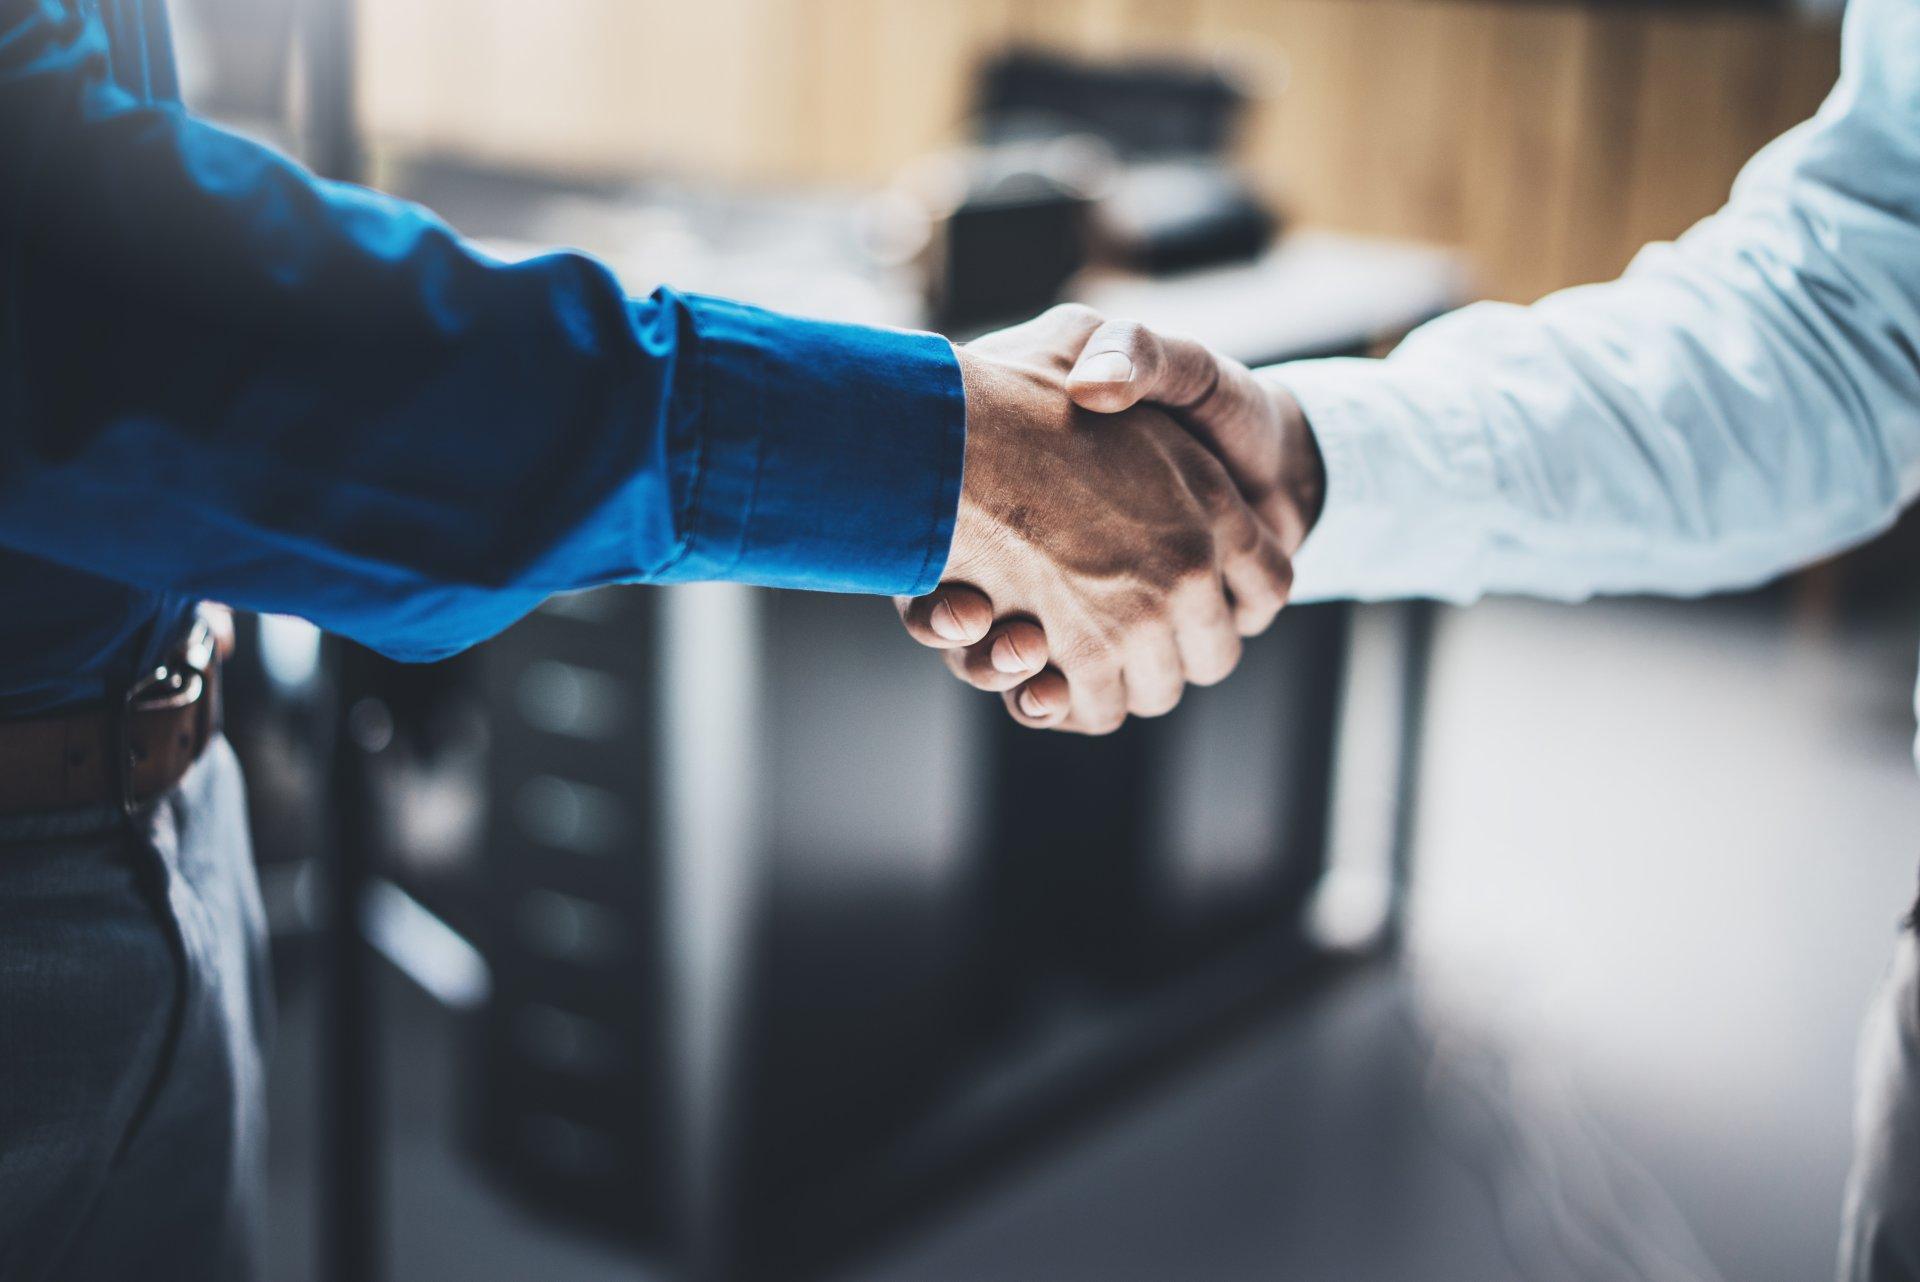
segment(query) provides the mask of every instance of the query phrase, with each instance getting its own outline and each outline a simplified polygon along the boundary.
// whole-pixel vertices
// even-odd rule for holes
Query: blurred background
[[[1099,743],[1021,734],[901,637],[887,602],[729,588],[615,589],[555,601],[486,647],[441,666],[396,668],[284,619],[247,619],[229,696],[273,922],[282,1016],[273,1065],[274,1279],[1031,1279],[1801,1282],[1830,1272],[1845,1168],[1853,1033],[1912,891],[1920,789],[1911,764],[1915,540],[1904,525],[1876,545],[1757,593],[1713,601],[1291,609],[1230,683]],[[178,0],[190,103],[342,175],[427,203],[503,257],[574,245],[605,257],[638,293],[664,282],[811,314],[969,335],[1071,297],[1202,337],[1251,362],[1386,350],[1411,326],[1477,297],[1517,300],[1619,272],[1636,249],[1714,210],[1746,157],[1818,105],[1837,69],[1837,8],[1769,5],[1410,0]]]

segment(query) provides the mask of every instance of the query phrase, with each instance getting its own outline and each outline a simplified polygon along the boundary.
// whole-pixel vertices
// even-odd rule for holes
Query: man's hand
[[[1100,734],[1116,728],[1128,714],[1159,715],[1176,704],[1186,681],[1210,683],[1223,678],[1239,660],[1241,636],[1264,628],[1284,602],[1291,571],[1281,543],[1257,517],[1216,457],[1165,413],[1140,406],[1092,416],[1068,399],[1068,371],[1100,322],[1088,309],[1067,306],[959,349],[969,411],[965,477],[945,584],[932,596],[899,603],[908,629],[918,640],[946,650],[950,667],[975,686],[1006,692],[1010,708],[1023,721]]]
[[[1288,558],[1300,547],[1318,515],[1324,491],[1324,473],[1318,449],[1297,402],[1280,386],[1191,340],[1163,337],[1133,323],[1111,322],[1091,327],[1066,380],[1067,395],[1080,407],[1106,414],[1134,414],[1142,401],[1170,412],[1222,462],[1278,550]],[[966,647],[948,652],[949,665],[963,678],[984,689],[1002,690],[1015,719],[1037,726],[1059,725],[1070,710],[1078,717],[1079,678],[1058,665],[1028,676],[1056,647],[1034,622],[1012,618],[1002,602],[949,575],[949,581],[910,608],[908,617],[943,621],[951,634],[942,643]],[[1227,584],[1238,633],[1253,636],[1272,620],[1273,610],[1241,601],[1236,586]]]
[[[1113,321],[1102,324],[1090,337],[1068,377],[1068,394],[1079,406],[1102,413],[1120,413],[1144,401],[1170,412],[1217,455],[1290,558],[1297,552],[1320,513],[1326,480],[1321,456],[1300,406],[1280,383],[1257,376],[1244,365],[1191,339],[1161,335],[1133,322]]]

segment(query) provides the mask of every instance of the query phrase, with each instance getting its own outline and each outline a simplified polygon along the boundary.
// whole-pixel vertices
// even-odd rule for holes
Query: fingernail
[[[1131,380],[1134,371],[1132,361],[1123,351],[1107,351],[1092,354],[1083,358],[1073,371],[1072,377],[1079,381],[1097,383],[1125,383]]]
[[[942,638],[951,641],[965,641],[967,637],[965,631],[948,601],[943,599],[935,605],[930,615],[930,626]]]
[[[1036,694],[1031,690],[1022,690],[1018,696],[1018,703],[1022,711],[1030,717],[1039,718],[1047,716],[1049,711]]]
[[[995,669],[1003,673],[1013,673],[1024,672],[1031,666],[1020,654],[1016,645],[1010,635],[1004,633],[994,641],[991,651],[991,660]]]

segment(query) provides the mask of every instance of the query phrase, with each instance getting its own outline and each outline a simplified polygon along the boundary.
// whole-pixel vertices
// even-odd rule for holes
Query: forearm
[[[1746,169],[1727,208],[1673,244],[1649,247],[1619,281],[1567,291],[1528,308],[1481,304],[1422,329],[1386,362],[1310,362],[1269,372],[1297,395],[1326,460],[1326,507],[1299,560],[1298,595],[1469,599],[1487,591],[1571,598],[1616,590],[1694,593],[1750,584],[1863,540],[1889,524],[1920,479],[1920,191],[1910,178],[1920,163],[1920,8],[1862,0],[1850,18],[1846,74],[1821,115],[1773,145]]]
[[[0,250],[8,264],[0,357],[0,543],[110,577],[300,614],[400,655],[429,658],[492,633],[550,592],[615,580],[717,578],[880,593],[925,590],[939,570],[950,531],[965,423],[958,374],[944,340],[806,322],[668,292],[632,299],[601,265],[574,254],[506,266],[475,252],[425,211],[356,188],[319,181],[272,152],[167,108],[133,102],[103,79],[94,25],[44,5],[0,34]]]
[[[1783,316],[1755,297],[1760,287],[1732,290],[1719,275],[1685,261],[1632,273],[1619,283],[1569,293],[1532,308],[1476,308],[1414,336],[1403,354],[1385,362],[1328,362],[1277,370],[1272,374],[1298,398],[1325,463],[1326,503],[1298,562],[1300,598],[1426,596],[1460,601],[1499,591],[1571,599],[1607,592],[1697,593],[1752,584],[1863,540],[1888,525],[1913,492],[1920,446],[1920,384],[1834,317]]]
[[[1768,238],[1769,228],[1744,221],[1697,231],[1694,242],[1653,250],[1620,282],[1569,292],[1531,308],[1478,307],[1429,327],[1388,362],[1320,362],[1273,372],[1300,400],[1326,462],[1326,506],[1299,559],[1299,596],[1427,596],[1460,601],[1497,591],[1573,599],[1604,592],[1699,593],[1749,585],[1860,542],[1889,525],[1920,480],[1920,373],[1900,350],[1920,328],[1913,293],[1862,297],[1841,262],[1796,254]]]

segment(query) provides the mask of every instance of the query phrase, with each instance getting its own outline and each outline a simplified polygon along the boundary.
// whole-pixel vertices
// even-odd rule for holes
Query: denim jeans
[[[237,764],[224,739],[216,739],[176,789],[128,819],[112,809],[0,818],[0,1278],[6,1282],[225,1281],[257,1276],[265,1196],[263,1043],[270,1018],[264,927]]]

